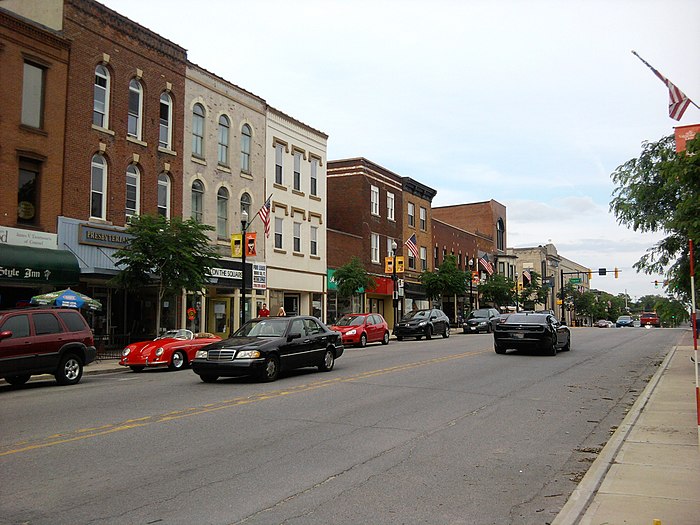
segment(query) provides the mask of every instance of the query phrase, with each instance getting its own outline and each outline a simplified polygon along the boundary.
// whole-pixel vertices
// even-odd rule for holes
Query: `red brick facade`
[[[465,231],[474,233],[478,240],[478,250],[495,255],[505,255],[507,243],[507,230],[506,207],[494,200],[484,202],[438,207],[432,208],[432,216],[446,223],[451,224]],[[499,246],[498,220],[502,221],[503,230],[501,236],[503,246]]]

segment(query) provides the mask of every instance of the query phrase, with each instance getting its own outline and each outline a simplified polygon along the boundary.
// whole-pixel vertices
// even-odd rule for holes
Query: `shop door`
[[[284,295],[284,308],[287,316],[299,315],[299,311],[300,297],[297,295]]]
[[[210,299],[210,305],[208,309],[208,318],[207,323],[209,331],[220,337],[225,338],[229,337],[230,331],[229,321],[230,319],[230,310],[231,302],[229,298]]]

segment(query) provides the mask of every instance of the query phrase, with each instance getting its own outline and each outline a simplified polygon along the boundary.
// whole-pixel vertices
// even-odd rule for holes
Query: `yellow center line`
[[[282,390],[261,393],[246,397],[239,397],[214,403],[210,403],[197,407],[190,407],[162,414],[130,419],[120,423],[76,430],[72,432],[51,435],[44,439],[32,444],[27,440],[0,447],[6,450],[0,452],[1,457],[102,436],[155,424],[167,422],[193,416],[200,415],[253,403],[311,391],[338,384],[349,383],[392,373],[414,369],[420,367],[475,356],[491,351],[481,350],[476,352],[468,352],[446,356],[375,370],[364,372],[349,376],[321,380]]]

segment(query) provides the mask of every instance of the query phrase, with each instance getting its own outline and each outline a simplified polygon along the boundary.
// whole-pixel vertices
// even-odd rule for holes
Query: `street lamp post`
[[[392,264],[392,270],[393,292],[393,320],[394,330],[396,325],[398,313],[398,282],[396,270],[396,251],[398,246],[395,240],[392,240],[392,258],[393,256]]]
[[[516,314],[519,310],[518,295],[519,290],[518,273],[516,272],[514,273],[515,281],[515,294],[516,310]]]
[[[241,257],[242,263],[241,296],[240,310],[240,320],[241,318],[240,327],[245,323],[246,291],[246,256],[247,246],[246,233],[248,225],[248,212],[244,209],[241,213],[242,246],[242,253]]]
[[[473,272],[472,268],[474,263],[474,261],[471,257],[468,262],[470,270],[469,292],[469,296],[470,312],[473,311]]]

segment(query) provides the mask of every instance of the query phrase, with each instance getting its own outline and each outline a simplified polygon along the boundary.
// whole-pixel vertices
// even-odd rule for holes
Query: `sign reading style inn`
[[[127,246],[132,235],[126,233],[122,230],[103,227],[85,224],[80,224],[79,229],[78,240],[79,244],[89,245],[117,249],[123,248]]]
[[[23,286],[30,286],[40,284],[67,285],[78,284],[80,277],[80,270],[77,259],[70,251],[10,245],[2,245],[0,252],[0,284],[11,284]]]

